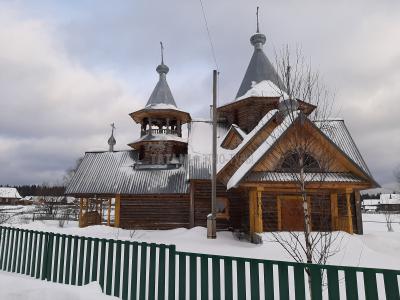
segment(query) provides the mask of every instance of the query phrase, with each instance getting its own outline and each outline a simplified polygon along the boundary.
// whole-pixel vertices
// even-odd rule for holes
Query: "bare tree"
[[[83,159],[83,157],[79,157],[75,162],[74,166],[66,170],[66,174],[64,175],[63,180],[65,186],[68,185],[73,176],[78,169]]]
[[[311,65],[306,62],[300,50],[296,51],[294,57],[286,46],[276,60],[278,73],[285,83],[285,87],[280,87],[281,100],[279,105],[281,126],[282,130],[271,133],[274,140],[275,150],[271,153],[277,162],[276,169],[284,173],[295,186],[296,195],[301,201],[300,213],[305,221],[298,232],[289,228],[287,233],[272,233],[273,241],[279,243],[283,248],[295,261],[309,263],[326,264],[327,259],[339,251],[341,234],[332,231],[330,218],[327,211],[320,212],[318,228],[313,228],[311,210],[311,204],[309,191],[311,184],[317,192],[324,182],[328,173],[331,169],[334,159],[332,151],[323,143],[320,135],[315,134],[315,127],[326,133],[327,132],[333,133],[330,123],[324,121],[329,117],[332,111],[333,97],[321,83],[319,74],[312,71]],[[311,287],[311,272],[306,268],[310,289]],[[285,140],[279,138],[285,129]]]

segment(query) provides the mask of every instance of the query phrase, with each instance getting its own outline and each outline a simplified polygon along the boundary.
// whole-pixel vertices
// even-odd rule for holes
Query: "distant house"
[[[19,199],[21,199],[22,198],[17,189],[16,188],[6,187],[0,187],[0,204],[4,205],[9,204],[14,205],[18,204]]]
[[[378,207],[378,211],[389,211],[396,212],[400,213],[400,194],[381,194],[380,197],[380,202]]]
[[[362,208],[363,212],[375,212],[377,211],[380,204],[381,199],[364,199],[362,202]]]

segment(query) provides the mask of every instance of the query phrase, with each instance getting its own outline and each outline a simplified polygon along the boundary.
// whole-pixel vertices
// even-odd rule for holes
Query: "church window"
[[[281,165],[280,170],[280,171],[285,172],[300,172],[300,157],[298,153],[296,152],[290,152],[290,153],[286,155]],[[318,162],[314,157],[307,153],[303,155],[304,160],[304,164],[303,162],[305,172],[320,172],[321,168]]]

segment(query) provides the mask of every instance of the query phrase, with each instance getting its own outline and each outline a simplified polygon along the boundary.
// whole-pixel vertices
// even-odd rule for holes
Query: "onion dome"
[[[112,152],[114,151],[114,147],[116,143],[116,141],[113,134],[115,127],[113,122],[111,125],[112,129],[112,132],[110,138],[108,139],[109,151]]]

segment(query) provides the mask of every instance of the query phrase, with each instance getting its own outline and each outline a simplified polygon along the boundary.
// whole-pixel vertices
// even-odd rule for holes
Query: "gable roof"
[[[237,137],[240,141],[239,143],[241,143],[246,135],[246,134],[240,127],[235,124],[232,124],[228,131],[227,131],[225,135],[222,139],[221,144],[220,142],[221,147],[231,149],[233,149],[237,147],[229,148],[227,147],[227,143],[229,143],[233,137]]]
[[[13,198],[20,199],[22,198],[17,189],[12,187],[0,187],[0,198]]]
[[[373,177],[365,162],[358,148],[348,130],[343,119],[328,119],[326,120],[320,120],[314,121],[314,124],[338,147],[367,175],[370,177]]]
[[[271,147],[275,142],[276,140],[280,138],[283,133],[286,132],[287,128],[292,125],[297,118],[299,113],[296,110],[293,115],[289,114],[289,115],[285,117],[281,124],[275,128],[264,142],[254,151],[236,171],[233,175],[229,180],[227,184],[227,188],[229,189],[236,186],[248,173],[254,166],[264,155]]]
[[[342,120],[330,120],[318,121],[316,125],[307,118],[305,119],[319,132],[357,168],[366,178],[370,179],[374,185],[379,186],[379,184],[374,180],[361,155]],[[228,189],[234,187],[244,178],[248,175],[250,171],[272,147],[276,140],[280,138],[285,131],[293,124],[294,120],[298,117],[298,113],[296,111],[296,115],[290,116],[290,118],[286,117],[284,121],[276,128],[274,130],[264,143],[249,156],[246,160],[235,172],[228,181],[227,186]]]
[[[183,164],[177,168],[156,168],[140,169],[134,168],[138,161],[138,152],[133,150],[110,152],[87,152],[84,157],[77,171],[73,177],[66,190],[66,194],[72,195],[95,194],[99,195],[103,194],[107,195],[124,194],[184,194],[188,193],[188,184],[186,178],[186,157],[183,161]]]

